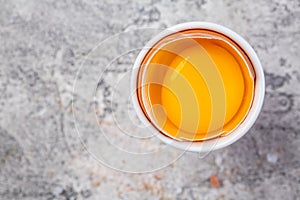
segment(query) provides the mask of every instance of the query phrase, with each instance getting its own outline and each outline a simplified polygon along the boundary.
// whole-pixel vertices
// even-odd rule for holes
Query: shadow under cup
[[[225,137],[234,131],[245,119],[252,105],[255,91],[255,71],[252,63],[248,56],[245,52],[235,41],[223,34],[212,30],[202,29],[188,29],[169,34],[162,38],[149,48],[143,58],[137,73],[136,92],[138,103],[144,115],[148,121],[158,132],[177,141],[203,141],[212,139],[218,137]]]

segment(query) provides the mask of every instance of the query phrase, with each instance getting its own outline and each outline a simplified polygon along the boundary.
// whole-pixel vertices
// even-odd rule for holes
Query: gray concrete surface
[[[31,200],[56,199],[60,200],[83,199],[152,199],[283,199],[290,200],[299,199],[300,193],[300,59],[300,0],[221,1],[193,0],[179,0],[167,1],[157,0],[125,1],[91,0],[87,1],[69,0],[54,1],[14,0],[0,0],[0,199],[18,199]],[[263,110],[257,122],[247,135],[234,144],[224,149],[213,152],[203,158],[194,153],[186,153],[178,160],[167,167],[151,173],[141,174],[129,174],[114,170],[98,162],[83,146],[75,130],[73,111],[71,104],[72,96],[75,96],[75,101],[88,103],[87,95],[84,90],[74,94],[73,89],[74,80],[84,57],[100,42],[110,36],[124,31],[142,27],[163,28],[187,21],[211,21],[231,28],[247,39],[259,55],[266,74],[267,91]],[[110,97],[115,78],[130,68],[135,54],[116,62],[121,71],[111,70],[105,74],[98,93],[99,121],[100,126],[106,126],[105,132],[112,136],[117,128],[111,118],[112,113],[119,112],[118,100],[113,102],[114,107],[108,106],[105,99]],[[78,116],[84,143],[92,143],[98,134],[84,117]],[[128,43],[126,39],[120,44],[126,49],[139,42],[144,35],[133,34]],[[154,162],[151,158],[141,164],[133,160],[123,161],[124,166],[135,167],[139,164],[146,168]],[[107,155],[116,163],[124,158],[112,151],[106,151]],[[88,64],[98,66],[98,70],[105,71],[100,59]],[[155,162],[163,161],[173,155],[167,153]],[[123,145],[136,151],[135,146],[119,141]],[[95,87],[86,81],[87,87]]]

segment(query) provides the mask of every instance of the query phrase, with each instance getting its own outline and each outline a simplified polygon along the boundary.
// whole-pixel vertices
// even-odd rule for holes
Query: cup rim
[[[208,22],[186,22],[171,27],[164,30],[152,38],[143,48],[138,55],[133,66],[133,71],[132,69],[130,88],[132,96],[132,103],[137,115],[144,125],[161,140],[165,143],[179,149],[187,151],[198,152],[207,152],[223,148],[235,142],[248,132],[257,119],[262,108],[265,92],[265,81],[263,69],[259,59],[254,50],[248,42],[238,34],[230,29],[214,23]],[[137,95],[136,87],[138,74],[138,70],[144,58],[148,52],[150,47],[154,46],[159,41],[170,34],[189,29],[205,29],[215,31],[225,35],[234,41],[242,48],[249,58],[253,66],[255,73],[255,87],[253,101],[248,113],[242,122],[233,130],[227,135],[223,137],[217,137],[209,140],[190,142],[192,141],[177,141],[159,132],[148,120],[140,107]]]

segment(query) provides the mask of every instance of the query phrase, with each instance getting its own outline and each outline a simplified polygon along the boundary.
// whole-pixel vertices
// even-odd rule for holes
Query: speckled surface
[[[81,1],[68,1],[0,0],[0,199],[22,199],[26,200],[63,199],[131,199],[278,199],[294,200],[300,197],[300,61],[300,0],[231,1],[181,0],[167,1],[156,0],[126,1],[101,1],[97,0]],[[151,173],[141,174],[133,174],[123,173],[105,166],[93,158],[84,147],[75,130],[73,111],[71,101],[74,95],[76,102],[89,103],[88,94],[81,90],[74,94],[73,89],[74,80],[84,58],[96,44],[113,35],[124,31],[144,27],[163,28],[187,21],[211,21],[228,27],[239,33],[254,47],[264,67],[266,78],[266,95],[265,102],[261,115],[249,133],[236,143],[224,149],[213,152],[203,158],[196,153],[186,153],[178,160],[167,167]],[[109,107],[106,100],[111,96],[115,78],[126,72],[134,60],[136,53],[124,59],[117,60],[117,70],[108,70],[100,80],[97,105],[101,111],[99,125],[106,125],[106,133],[113,135],[116,125],[108,122],[113,112],[119,112],[118,102],[112,102]],[[84,142],[91,143],[97,134],[87,120],[79,118]],[[138,43],[144,35],[132,34],[128,43],[126,39],[120,46],[125,50]],[[141,163],[135,162],[127,163],[123,161],[124,166],[149,166],[154,161],[149,159]],[[118,161],[124,159],[113,151],[106,151],[107,155]],[[101,59],[88,64],[98,66],[97,70],[104,70]],[[123,141],[121,144],[135,151],[140,150]],[[89,87],[95,87],[89,80],[84,83]],[[167,153],[162,159],[169,157]]]

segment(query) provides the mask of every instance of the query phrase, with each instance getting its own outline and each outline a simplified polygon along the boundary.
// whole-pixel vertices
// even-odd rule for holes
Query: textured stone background
[[[46,1],[22,0],[0,0],[0,199],[39,199],[131,199],[283,199],[290,200],[299,199],[300,193],[300,61],[300,0],[247,1],[219,0],[179,0],[167,1],[157,0],[123,1],[95,0],[84,1],[74,0]],[[84,148],[75,132],[71,104],[73,83],[82,58],[98,43],[108,37],[125,30],[143,27],[163,28],[187,21],[211,21],[231,28],[247,39],[257,52],[260,58],[266,74],[267,92],[263,110],[258,120],[249,133],[236,143],[224,149],[211,153],[201,160],[196,153],[187,153],[176,162],[161,170],[151,173],[133,175],[116,171],[98,163]],[[114,110],[110,107],[105,107],[105,101],[100,101],[98,106],[106,113],[101,113],[102,119],[107,118]],[[99,95],[105,98],[110,95],[108,84]],[[121,60],[118,65],[130,68],[131,62]],[[75,96],[79,99],[85,99],[84,91]],[[120,71],[111,71],[111,81]],[[135,34],[130,40],[138,40],[139,36]],[[108,131],[114,131],[113,123]],[[115,152],[109,152],[113,158]],[[89,124],[85,128],[89,132]],[[219,187],[216,180],[220,182]]]

